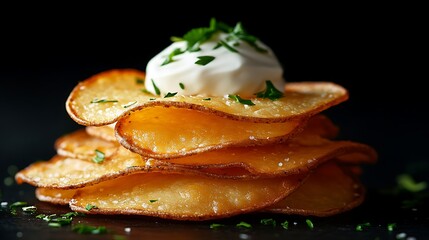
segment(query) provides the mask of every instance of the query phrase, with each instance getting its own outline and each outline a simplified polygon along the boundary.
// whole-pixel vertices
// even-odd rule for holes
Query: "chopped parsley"
[[[215,229],[220,228],[226,226],[223,224],[214,223],[210,225],[210,229]]]
[[[58,222],[49,222],[48,225],[50,227],[58,227],[56,228],[63,226]]]
[[[204,98],[203,100],[207,101],[211,100],[211,98]]]
[[[256,93],[256,96],[259,98],[267,98],[271,100],[275,100],[280,98],[283,97],[283,93],[277,89],[275,87],[271,81],[269,80],[268,80],[264,83],[266,83],[266,89],[263,91]]]
[[[248,99],[244,99],[239,96],[240,95],[228,95],[229,98],[234,100],[239,103],[251,106],[255,105],[252,101]]]
[[[94,205],[88,203],[85,207],[85,209],[89,211],[93,209],[97,209],[98,207]]]
[[[242,221],[240,223],[236,224],[236,227],[243,228],[252,228],[252,225],[246,222]]]
[[[11,209],[15,209],[19,207],[24,207],[28,205],[28,204],[27,202],[20,201],[12,203],[9,207]]]
[[[283,228],[287,230],[289,227],[289,223],[286,219],[284,222],[280,224]]]
[[[153,94],[150,92],[146,89],[141,89],[142,92],[148,94]]]
[[[148,201],[151,203],[153,203],[159,201],[155,199],[152,199]]]
[[[213,56],[198,56],[197,58],[199,59],[194,63],[196,64],[204,66],[213,61],[216,58]]]
[[[305,221],[308,227],[308,228],[312,230],[314,228],[314,224],[313,223],[310,219],[306,219]]]
[[[22,210],[25,212],[35,213],[37,210],[38,209],[34,206],[25,206],[27,207],[22,207]]]
[[[118,102],[118,100],[114,100],[102,99],[95,98],[89,103],[111,103]]]
[[[166,65],[172,62],[174,62],[174,61],[173,57],[181,54],[185,52],[180,49],[181,48],[177,48],[173,50],[167,57],[161,65],[162,66]]]
[[[218,43],[213,49],[217,49],[222,46],[229,50],[229,51],[233,52],[238,53],[238,50],[231,46],[226,42],[222,40],[221,39]]]
[[[128,108],[132,106],[138,102],[136,101],[132,102],[131,102],[125,105],[122,105],[123,108]]]
[[[261,219],[260,223],[264,225],[272,225],[274,228],[276,225],[276,221],[274,219],[270,218],[271,219]]]
[[[426,182],[422,182],[416,183],[412,176],[408,174],[402,174],[397,176],[397,182],[400,188],[404,189],[410,192],[419,192],[424,190],[427,188],[427,184]]]
[[[153,85],[156,95],[160,95],[160,90],[159,89],[154,82],[152,78],[151,81]]]
[[[95,156],[92,160],[93,162],[98,163],[102,163],[105,159],[105,154],[103,152],[96,149],[95,152]]]
[[[77,224],[72,227],[72,230],[80,234],[102,234],[107,233],[107,230],[105,226],[92,226],[80,223],[81,224]]]
[[[183,83],[179,83],[180,88],[183,90],[185,89],[185,87]]]
[[[365,223],[359,224],[356,226],[356,231],[362,231],[365,229],[363,228],[369,227],[372,225],[368,222]]]
[[[168,92],[164,97],[165,98],[174,97],[177,93],[178,92],[170,93],[172,92]]]
[[[214,49],[216,49],[223,46],[232,52],[238,53],[239,51],[232,46],[238,46],[240,45],[239,41],[244,41],[252,47],[257,51],[263,53],[268,52],[266,49],[258,45],[257,40],[259,39],[254,36],[247,33],[240,22],[235,25],[235,27],[232,27],[225,23],[217,21],[215,18],[211,18],[209,27],[194,28],[187,32],[182,37],[178,37],[174,36],[170,38],[172,42],[186,41],[186,48],[182,49],[178,48],[175,49],[169,54],[161,65],[165,65],[170,63],[174,61],[173,57],[182,54],[185,52],[196,52],[201,50],[200,46],[207,41],[212,38],[213,35],[218,32],[223,32],[227,34],[226,38],[218,42]],[[212,59],[206,63],[199,65],[204,65],[208,63],[214,59]]]
[[[144,84],[144,79],[139,78],[137,77],[135,81],[137,85],[138,84]]]
[[[390,223],[387,225],[387,229],[390,233],[391,232],[396,228],[397,224],[395,223]]]

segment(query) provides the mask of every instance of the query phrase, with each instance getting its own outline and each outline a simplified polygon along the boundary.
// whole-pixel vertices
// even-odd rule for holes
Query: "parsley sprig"
[[[162,66],[166,65],[174,61],[174,57],[181,54],[185,52],[197,52],[201,50],[200,46],[204,43],[212,38],[216,33],[221,32],[228,34],[226,38],[219,41],[217,45],[214,48],[224,47],[232,52],[238,53],[239,51],[232,46],[239,46],[239,41],[243,41],[252,46],[257,52],[265,53],[269,51],[258,44],[258,38],[246,32],[240,21],[233,27],[225,23],[212,18],[208,27],[193,28],[181,37],[172,36],[171,39],[173,42],[184,41],[186,42],[186,48],[184,49],[176,48],[169,54],[161,65]],[[210,61],[205,64],[207,64],[212,61]]]
[[[256,96],[259,98],[267,98],[274,101],[282,97],[283,97],[283,93],[277,89],[275,87],[271,81],[269,80],[268,80],[264,83],[266,83],[266,89],[263,91],[256,93]]]

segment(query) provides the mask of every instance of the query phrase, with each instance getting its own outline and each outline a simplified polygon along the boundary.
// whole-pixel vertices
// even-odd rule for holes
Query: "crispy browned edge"
[[[89,126],[100,126],[109,124],[115,122],[120,116],[113,121],[108,123],[92,124],[89,122],[78,117],[75,110],[72,106],[71,102],[73,102],[79,92],[79,89],[82,87],[92,83],[102,76],[108,76],[114,74],[134,74],[142,78],[145,78],[145,73],[136,69],[110,69],[112,70],[108,70],[98,73],[83,81],[78,83],[74,88],[67,99],[65,104],[66,108],[67,111],[69,115],[73,120],[82,125]]]
[[[344,167],[341,167],[342,171],[346,173],[350,177],[353,179],[357,187],[355,193],[360,194],[351,202],[343,207],[323,212],[319,212],[311,211],[303,209],[266,209],[262,212],[267,212],[284,214],[291,215],[311,216],[322,217],[327,217],[343,213],[351,210],[357,207],[362,204],[365,199],[366,195],[366,189],[356,175]],[[305,182],[301,183],[304,184]]]
[[[89,85],[97,80],[101,76],[107,76],[113,74],[137,74],[135,75],[144,77],[145,73],[141,71],[133,69],[112,69],[97,74],[79,83],[71,92],[66,102],[66,109],[72,119],[81,125],[90,126],[100,126],[110,124],[118,120],[131,111],[136,111],[142,108],[153,106],[161,106],[183,108],[198,110],[234,120],[256,122],[264,123],[285,122],[293,119],[302,118],[301,114],[287,117],[271,118],[264,118],[240,116],[209,108],[202,105],[194,104],[183,102],[152,101],[132,107],[127,111],[109,122],[105,122],[97,123],[89,122],[83,119],[79,118],[72,106],[71,102],[73,102],[81,87]],[[295,92],[302,89],[303,85],[307,87],[305,91],[322,86],[326,88],[334,89],[344,94],[342,95],[331,102],[320,106],[312,111],[313,115],[330,107],[338,104],[348,99],[348,91],[339,85],[331,82],[292,82],[285,85],[285,92]],[[307,116],[306,112],[305,116]]]
[[[53,204],[64,205],[68,205],[69,203],[69,201],[66,201],[65,198],[57,198],[48,196],[41,193],[41,191],[44,189],[40,188],[36,188],[35,193],[36,198],[40,201],[44,202],[48,202]]]

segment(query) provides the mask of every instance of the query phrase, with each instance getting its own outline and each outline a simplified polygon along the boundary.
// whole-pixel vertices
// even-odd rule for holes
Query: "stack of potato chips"
[[[356,142],[332,140],[338,135],[338,128],[325,116],[318,113],[345,100],[349,97],[345,89],[333,83],[321,82],[287,83],[283,98],[275,100],[256,97],[249,99],[254,105],[244,104],[228,97],[186,96],[170,95],[156,96],[145,91],[143,83],[146,74],[137,70],[126,69],[107,71],[96,75],[78,84],[67,99],[66,108],[71,117],[86,128],[61,137],[56,142],[57,155],[48,161],[35,163],[16,174],[16,178],[19,183],[25,182],[37,186],[36,195],[39,200],[59,204],[68,204],[72,210],[92,214],[119,214],[142,215],[181,220],[204,220],[222,218],[250,212],[268,212],[320,216],[328,216],[349,210],[359,205],[364,199],[365,189],[358,179],[361,172],[360,164],[374,163],[377,157],[376,152],[369,146]]]

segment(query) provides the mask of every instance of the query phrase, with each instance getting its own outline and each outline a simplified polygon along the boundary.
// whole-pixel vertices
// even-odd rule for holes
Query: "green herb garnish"
[[[22,210],[25,212],[30,212],[35,213],[33,212],[37,211],[37,208],[34,206],[25,206],[27,207],[22,207]]]
[[[44,214],[39,214],[36,216],[34,217],[38,219],[42,219],[47,216]]]
[[[132,102],[131,102],[127,104],[122,106],[124,108],[128,108],[132,106],[138,102],[136,101]]]
[[[274,228],[276,225],[276,221],[274,219],[270,218],[271,219],[261,219],[260,223],[264,225],[272,225]]]
[[[103,162],[105,158],[105,154],[102,152],[96,149],[95,152],[96,156],[95,154],[95,157],[91,160],[96,163],[101,163]]]
[[[159,201],[155,199],[152,199],[148,201],[151,203],[153,203]]]
[[[153,94],[150,92],[146,89],[141,89],[142,92],[148,94]]]
[[[363,228],[369,227],[372,225],[368,222],[365,223],[359,224],[356,226],[356,231],[362,231],[365,229]]]
[[[183,83],[179,83],[180,88],[183,90],[185,89],[185,87]]]
[[[211,100],[211,98],[204,98],[203,100],[207,101]]]
[[[248,228],[252,228],[252,225],[243,221],[239,222],[241,223],[236,224],[236,227]]]
[[[229,98],[234,100],[239,103],[251,106],[255,105],[252,101],[248,99],[244,99],[239,96],[240,95],[228,95]]]
[[[306,219],[305,221],[307,225],[309,228],[309,229],[313,229],[314,228],[314,224],[313,223],[310,219]]]
[[[170,93],[172,92],[168,92],[164,97],[165,98],[174,97],[177,93],[178,92]]]
[[[160,95],[160,90],[159,89],[154,82],[152,78],[151,80],[153,85],[156,95]]]
[[[94,205],[88,203],[85,207],[85,209],[89,211],[93,209],[97,209],[98,207]]]
[[[138,78],[137,76],[136,80],[136,84],[144,84],[144,79]]]
[[[167,57],[161,65],[162,66],[163,66],[170,63],[174,61],[173,57],[181,54],[185,52],[180,49],[181,48],[177,48],[173,50]]]
[[[215,229],[220,228],[226,226],[223,224],[214,223],[210,225],[210,227],[211,229]]]
[[[397,224],[395,223],[389,223],[387,226],[388,231],[391,232],[396,228]]]
[[[118,100],[113,100],[101,99],[95,98],[89,103],[111,103],[118,102]]]
[[[194,63],[196,64],[204,66],[206,65],[215,59],[215,57],[213,56],[198,56],[197,58],[199,59]]]
[[[280,224],[283,228],[287,230],[289,226],[289,224],[287,220],[285,221],[284,222]]]
[[[48,225],[50,227],[57,227],[57,228],[62,226],[60,223],[56,222],[49,222]]]
[[[222,46],[226,48],[230,51],[236,53],[238,53],[238,49],[237,51],[234,47],[231,46],[226,42],[222,40],[221,39],[218,43],[213,49],[217,49]]]
[[[410,192],[419,192],[424,190],[427,188],[427,184],[426,182],[422,182],[416,183],[412,176],[408,174],[400,174],[402,175],[398,175],[396,181],[397,179],[398,186]]]
[[[241,23],[242,22],[238,22],[231,33],[230,34],[227,40],[233,40],[234,38],[239,39],[246,42],[251,46],[257,51],[263,53],[267,52],[267,49],[260,47],[257,43],[258,38],[257,38],[254,36],[247,33],[244,29]]]
[[[72,212],[67,212],[69,213],[62,214],[61,217],[64,218],[71,218],[77,216],[85,216],[85,215],[84,213]]]
[[[84,224],[77,224],[73,226],[72,230],[80,234],[102,234],[107,233],[107,230],[105,226],[92,226]]]
[[[11,209],[15,209],[19,207],[24,207],[28,205],[28,204],[27,202],[20,201],[12,203],[9,207]]]
[[[277,89],[275,87],[271,81],[269,80],[268,80],[264,83],[266,83],[266,89],[263,91],[256,93],[256,96],[259,98],[267,98],[271,100],[275,100],[280,98],[283,97],[283,93]]]

